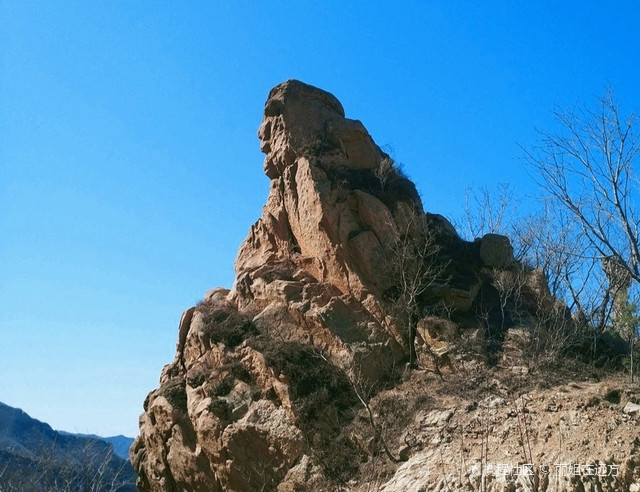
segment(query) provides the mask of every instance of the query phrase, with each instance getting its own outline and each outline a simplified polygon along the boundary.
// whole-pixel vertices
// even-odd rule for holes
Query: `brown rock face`
[[[486,266],[498,268],[505,268],[513,264],[514,260],[513,255],[513,250],[508,237],[496,234],[486,234],[480,241],[480,258]]]
[[[140,433],[130,453],[141,490],[206,490],[210,491],[299,490],[301,476],[321,490],[346,480],[357,466],[360,443],[343,432],[361,404],[358,388],[374,388],[391,379],[407,360],[414,337],[418,347],[433,342],[426,328],[416,329],[417,320],[437,308],[450,313],[474,311],[480,293],[488,290],[478,247],[461,240],[445,218],[425,213],[414,185],[394,167],[390,158],[377,147],[360,121],[345,118],[341,103],[331,94],[297,81],[287,81],[270,91],[259,132],[265,172],[271,180],[269,196],[263,212],[240,247],[235,264],[236,280],[230,292],[220,288],[209,292],[202,303],[185,311],[180,324],[176,359],[162,371],[159,388],[148,394],[140,421]],[[411,297],[397,269],[398,244],[403,244],[406,268],[414,268],[427,243],[433,246],[429,257],[432,277]],[[505,247],[495,261],[504,267]],[[442,342],[443,353],[452,351],[449,342]],[[412,314],[400,313],[403,301]],[[419,326],[450,326],[432,323]]]
[[[270,93],[264,111],[264,119],[259,131],[261,150],[267,155],[264,166],[266,175],[273,179],[283,175],[286,168],[293,164],[296,158],[313,148],[329,147],[335,145],[339,146],[341,153],[341,163],[353,169],[374,169],[378,167],[382,154],[360,121],[345,118],[344,110],[340,102],[329,93],[295,80],[290,80],[274,88]]]

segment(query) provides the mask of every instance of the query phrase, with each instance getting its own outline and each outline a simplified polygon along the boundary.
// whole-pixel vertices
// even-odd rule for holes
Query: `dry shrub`
[[[347,425],[353,418],[353,410],[357,405],[357,399],[348,378],[342,371],[332,364],[319,352],[313,348],[296,342],[289,342],[277,340],[254,339],[255,348],[262,352],[268,365],[273,369],[275,374],[282,374],[290,384],[290,395],[297,418],[296,425],[302,430],[309,445],[327,477],[337,483],[342,483],[357,471],[358,464],[354,457],[358,455],[354,445],[343,432]]]
[[[241,344],[244,340],[250,336],[258,334],[258,330],[252,320],[233,309],[228,307],[218,307],[212,306],[206,303],[202,303],[197,307],[203,316],[203,334],[206,340],[212,343],[221,343],[230,348],[234,348]]]
[[[187,410],[186,381],[182,378],[175,378],[160,386],[158,390],[159,396],[164,396],[171,405],[175,408],[183,411]]]

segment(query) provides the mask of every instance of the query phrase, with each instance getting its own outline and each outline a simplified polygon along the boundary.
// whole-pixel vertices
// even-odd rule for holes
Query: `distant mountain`
[[[117,455],[114,444],[106,442],[100,438],[77,436],[55,431],[47,424],[34,419],[19,409],[0,403],[0,490],[86,490],[127,492],[136,490],[135,485],[136,477],[129,462]]]
[[[112,444],[115,454],[120,457],[126,460],[129,460],[129,450],[135,439],[121,435],[106,437],[100,436],[93,434],[78,434],[58,430],[59,433],[66,435],[88,438],[99,439],[108,443]]]
[[[120,457],[126,460],[129,460],[129,450],[132,445],[135,439],[121,435],[117,436],[105,437],[100,437],[102,440],[112,444],[115,454]]]

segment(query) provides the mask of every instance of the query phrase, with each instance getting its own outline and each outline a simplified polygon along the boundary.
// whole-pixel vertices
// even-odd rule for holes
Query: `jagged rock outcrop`
[[[140,434],[130,452],[141,490],[251,491],[256,490],[327,490],[356,476],[359,463],[381,437],[375,434],[372,441],[346,430],[373,394],[396,381],[406,362],[434,367],[436,371],[455,371],[451,358],[458,324],[449,318],[495,325],[490,340],[478,341],[494,351],[511,319],[509,294],[493,281],[497,270],[513,272],[505,277],[521,278],[522,267],[514,262],[508,238],[493,235],[473,244],[463,241],[443,216],[425,213],[414,185],[394,165],[392,159],[375,144],[360,121],[347,119],[340,103],[332,94],[291,79],[275,87],[269,94],[259,135],[265,157],[264,170],[271,181],[269,195],[261,217],[251,228],[239,250],[235,265],[236,279],[231,290],[215,289],[182,315],[175,361],[163,369],[159,387],[148,395],[140,421]],[[523,283],[524,310],[535,317],[538,294]]]

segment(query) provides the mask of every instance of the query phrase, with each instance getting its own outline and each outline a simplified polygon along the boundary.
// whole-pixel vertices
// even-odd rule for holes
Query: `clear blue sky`
[[[0,401],[20,408],[61,430],[135,435],[144,397],[157,383],[161,368],[173,358],[180,314],[213,286],[232,286],[235,251],[259,215],[268,191],[256,134],[268,89],[291,77],[329,90],[341,100],[349,117],[361,119],[379,145],[388,145],[417,185],[427,209],[454,218],[461,216],[465,190],[507,181],[520,195],[533,192],[518,145],[535,143],[535,128],[551,128],[550,108],[591,101],[609,83],[627,109],[640,107],[640,9],[636,2],[556,1],[517,2],[475,1],[366,2],[113,2],[0,0]]]

